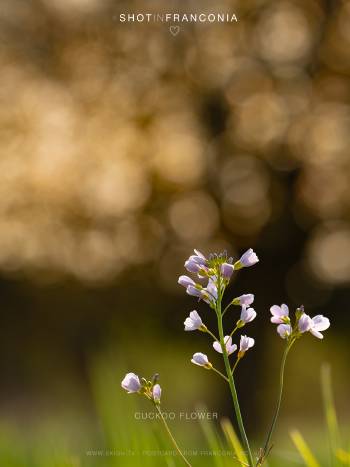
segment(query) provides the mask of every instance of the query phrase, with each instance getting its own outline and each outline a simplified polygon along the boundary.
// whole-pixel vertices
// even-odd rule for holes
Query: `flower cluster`
[[[271,319],[271,323],[278,324],[277,329],[278,334],[284,339],[292,341],[302,336],[303,333],[309,332],[319,339],[323,339],[323,334],[320,332],[327,330],[330,326],[330,320],[322,315],[318,315],[312,318],[304,312],[304,307],[300,306],[295,313],[295,321],[294,326],[291,322],[289,314],[289,307],[285,304],[279,305],[281,306],[275,305],[271,306],[270,311],[272,315]]]
[[[154,375],[151,381],[148,381],[144,378],[139,379],[139,376],[134,373],[127,373],[123,380],[121,384],[122,388],[126,390],[129,394],[132,393],[136,393],[141,394],[145,396],[156,404],[160,404],[161,394],[161,386],[157,383],[158,379],[158,374]]]
[[[205,288],[200,283],[195,281],[190,277],[186,275],[181,275],[178,280],[179,284],[186,288],[186,292],[191,295],[203,300],[214,309],[218,296],[218,288],[217,284],[218,272],[221,276],[224,283],[229,281],[234,271],[246,267],[252,266],[258,262],[258,258],[254,251],[251,249],[244,253],[240,259],[233,264],[232,258],[227,258],[227,254],[215,255],[211,255],[208,259],[199,251],[195,249],[193,254],[186,260],[184,265],[187,271],[195,274],[198,279],[208,278],[208,282]]]
[[[179,284],[185,287],[188,294],[206,302],[217,313],[224,314],[226,310],[222,313],[221,310],[221,301],[223,293],[231,278],[234,272],[244,267],[248,267],[255,264],[259,261],[257,256],[253,250],[250,249],[243,254],[239,260],[234,263],[232,258],[228,258],[226,253],[210,255],[208,258],[198,250],[194,250],[194,254],[185,261],[184,268],[195,276],[195,280],[187,275],[181,275],[178,280]],[[191,311],[184,323],[185,331],[194,331],[198,330],[204,332],[209,333],[214,340],[213,345],[214,350],[222,354],[225,348],[228,357],[238,350],[237,344],[232,343],[232,335],[238,329],[243,327],[255,319],[257,313],[251,306],[254,301],[254,294],[245,294],[233,299],[226,309],[233,304],[241,307],[241,311],[240,316],[236,323],[236,326],[230,335],[223,336],[223,340],[219,339],[209,330],[196,310]],[[197,351],[192,357],[191,362],[206,369],[214,369],[206,354]],[[241,336],[237,359],[242,358],[247,350],[255,345],[254,339],[245,336]],[[207,278],[207,282],[204,287],[200,281]],[[220,302],[220,310],[217,308]]]
[[[235,388],[234,374],[236,367],[247,351],[255,345],[254,339],[245,335],[240,336],[239,342],[233,343],[234,334],[256,318],[257,314],[252,306],[254,302],[254,295],[250,293],[241,295],[233,299],[223,309],[223,300],[224,294],[233,274],[240,269],[252,266],[259,261],[255,252],[250,248],[235,262],[224,253],[211,255],[207,257],[197,250],[186,260],[184,265],[187,271],[192,274],[193,278],[187,275],[181,275],[177,282],[186,289],[187,294],[193,296],[206,303],[216,313],[218,337],[214,334],[203,321],[197,310],[192,310],[184,322],[185,331],[198,331],[208,334],[213,341],[212,346],[215,351],[222,355],[225,367],[225,374],[214,367],[205,353],[195,352],[190,362],[207,370],[212,370],[225,380],[229,385],[234,403],[236,418],[250,467],[262,466],[272,447],[270,443],[275,427],[281,405],[283,386],[283,376],[287,356],[294,343],[305,333],[309,332],[318,338],[323,339],[322,332],[329,328],[330,322],[328,318],[318,315],[312,318],[305,313],[303,305],[296,309],[295,317],[291,319],[288,306],[284,304],[270,306],[271,322],[277,325],[277,333],[286,341],[286,345],[281,364],[279,395],[275,413],[264,446],[259,452],[259,457],[254,459],[245,430],[239,404],[237,392]],[[150,382],[143,378],[139,378],[135,373],[128,373],[124,378],[121,385],[129,393],[136,393],[144,395],[153,402],[163,421],[176,449],[187,466],[191,467],[172,436],[160,409],[161,390],[157,373]],[[231,306],[240,307],[240,313],[232,324],[232,332],[224,333],[223,318]],[[237,355],[235,363],[232,367],[229,358],[233,354]]]

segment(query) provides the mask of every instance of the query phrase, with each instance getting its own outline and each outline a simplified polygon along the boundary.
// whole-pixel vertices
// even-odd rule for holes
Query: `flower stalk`
[[[265,444],[260,457],[257,464],[257,467],[261,466],[266,458],[272,446],[270,446],[270,441],[275,429],[281,405],[283,393],[284,381],[284,375],[286,362],[288,354],[294,343],[296,339],[292,339],[286,346],[283,355],[281,363],[279,381],[279,389],[277,402],[275,411],[270,428],[268,434],[266,438]]]
[[[183,454],[176,441],[172,434],[168,425],[163,415],[159,406],[159,404],[155,404],[156,409],[160,416],[160,417],[165,429],[169,436],[176,450],[183,461],[188,467],[192,467],[188,460],[186,458]]]
[[[234,406],[236,417],[242,440],[246,449],[250,467],[254,467],[254,462],[248,438],[246,433],[240,408],[237,391],[235,385],[233,376],[231,368],[224,339],[223,320],[221,309],[222,296],[224,291],[221,285],[221,276],[222,275],[218,274],[218,296],[216,308],[216,312],[218,321],[218,328],[222,352],[227,376],[230,389]]]

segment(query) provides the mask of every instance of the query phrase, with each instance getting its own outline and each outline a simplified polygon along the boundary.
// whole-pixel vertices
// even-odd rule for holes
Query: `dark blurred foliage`
[[[186,366],[190,354],[182,346],[204,351],[206,343],[182,332],[182,321],[195,304],[176,283],[185,259],[195,246],[206,253],[227,249],[233,256],[252,246],[261,258],[257,267],[244,271],[233,281],[232,294],[254,292],[259,317],[247,332],[257,338],[257,346],[241,371],[240,391],[253,428],[256,424],[253,414],[268,411],[275,386],[266,379],[275,377],[282,345],[268,321],[270,305],[284,301],[293,306],[303,303],[311,314],[325,313],[333,323],[325,343],[311,342],[295,354],[295,371],[308,377],[304,362],[304,349],[317,369],[322,358],[329,358],[343,369],[348,358],[350,251],[350,3],[346,1],[289,0],[283,1],[255,0],[200,2],[200,10],[234,11],[239,23],[182,25],[179,35],[173,38],[166,24],[122,24],[118,22],[119,12],[169,10],[165,2],[89,0],[1,0],[0,13],[0,224],[2,404],[3,413],[37,413],[38,407],[89,401],[89,358],[112,345],[119,361],[146,371],[157,370],[157,356],[171,347],[183,364],[183,378],[197,378],[199,369]],[[186,2],[186,12],[199,10],[199,2]],[[164,365],[163,380],[173,377],[171,370]],[[339,387],[345,375],[339,374]]]

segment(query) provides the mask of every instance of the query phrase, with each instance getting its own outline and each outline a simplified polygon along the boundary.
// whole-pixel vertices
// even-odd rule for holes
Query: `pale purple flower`
[[[241,353],[245,353],[248,349],[254,346],[255,342],[256,341],[252,338],[242,335],[240,339],[240,351]]]
[[[248,323],[254,320],[257,315],[256,311],[252,308],[249,307],[249,308],[245,305],[242,306],[242,307],[240,319],[244,324]]]
[[[193,260],[190,259],[186,261],[184,265],[187,270],[188,271],[192,273],[198,273],[204,269],[206,269],[206,267],[198,263]]]
[[[310,331],[314,336],[320,339],[323,339],[323,336],[320,331],[324,331],[330,327],[330,320],[322,315],[318,315],[313,318],[312,319],[312,323]]]
[[[161,395],[162,389],[161,391],[161,386],[159,384],[155,384],[153,387],[152,391],[153,399],[156,403],[159,403],[160,401]]]
[[[190,285],[186,288],[186,293],[189,295],[201,298],[202,296],[202,288],[197,288],[196,286]]]
[[[299,319],[298,324],[298,328],[301,333],[306,333],[304,332],[310,331],[313,324],[313,322],[310,316],[304,313],[303,313]]]
[[[206,288],[203,288],[201,292],[201,297],[207,304],[213,303],[217,300],[218,294],[218,292],[217,287],[214,281],[217,278],[209,278],[209,280]]]
[[[232,275],[234,270],[234,266],[232,264],[228,263],[223,263],[221,266],[220,270],[222,275],[225,279],[230,279]]]
[[[198,352],[194,354],[192,359],[190,361],[196,365],[201,366],[206,368],[210,368],[212,366],[208,359],[207,355],[206,355],[202,353]]]
[[[184,275],[181,275],[178,280],[178,283],[184,287],[186,288],[190,285],[195,286],[195,283],[193,279],[188,276]]]
[[[239,269],[243,267],[248,267],[252,266],[258,262],[259,260],[256,254],[252,248],[250,248],[241,256],[240,260],[236,262],[234,266],[236,268],[234,269]]]
[[[135,393],[139,391],[141,387],[141,384],[139,378],[136,374],[132,373],[128,373],[124,378],[122,381],[121,385],[123,389],[124,389],[129,393]]]
[[[201,263],[205,265],[207,264],[207,259],[204,254],[199,251],[200,250],[194,249],[194,251],[195,255],[192,255],[193,259],[194,257],[198,263]]]
[[[185,327],[185,331],[190,331],[199,330],[203,325],[202,319],[200,317],[197,311],[193,310],[192,312],[191,310],[189,317],[187,317],[184,323]]]
[[[224,339],[225,345],[228,355],[230,355],[237,350],[237,346],[236,344],[232,344],[232,337],[230,336],[225,336]],[[217,352],[222,353],[222,348],[220,342],[216,341],[213,343],[213,347]]]
[[[199,273],[202,271],[207,271],[207,260],[205,256],[200,252],[198,250],[194,250],[195,254],[196,255],[191,255],[185,263],[185,268],[190,272],[195,273]]]
[[[233,299],[232,303],[235,305],[239,305],[243,306],[244,305],[248,306],[252,304],[254,301],[254,295],[252,294],[244,294],[240,296]]]
[[[285,339],[285,338],[289,337],[292,332],[292,328],[290,324],[281,324],[277,327],[277,331],[281,338]]]
[[[272,315],[271,320],[272,323],[278,324],[282,324],[288,322],[289,322],[289,309],[287,305],[285,304],[281,304],[281,306],[275,305],[274,305],[270,307],[270,311]]]

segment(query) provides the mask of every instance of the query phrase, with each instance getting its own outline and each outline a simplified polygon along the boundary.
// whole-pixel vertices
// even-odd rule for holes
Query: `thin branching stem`
[[[219,375],[224,379],[225,379],[226,382],[228,382],[228,378],[222,373],[214,367],[210,368]]]
[[[207,332],[215,341],[219,342],[219,338],[218,338],[213,334],[215,333],[212,333],[207,327],[205,332]]]
[[[184,462],[188,467],[192,467],[191,465],[183,454],[178,445],[170,430],[170,429],[164,417],[158,404],[155,404],[155,406],[159,414],[165,428],[173,444],[180,456]]]
[[[293,338],[291,341],[287,343],[282,359],[281,364],[280,371],[279,386],[279,390],[277,402],[275,411],[270,428],[265,443],[263,450],[263,455],[265,458],[270,449],[270,441],[273,433],[275,429],[281,405],[282,397],[283,393],[284,377],[285,366],[287,357],[289,352],[295,341]],[[259,465],[263,465],[261,461]]]

